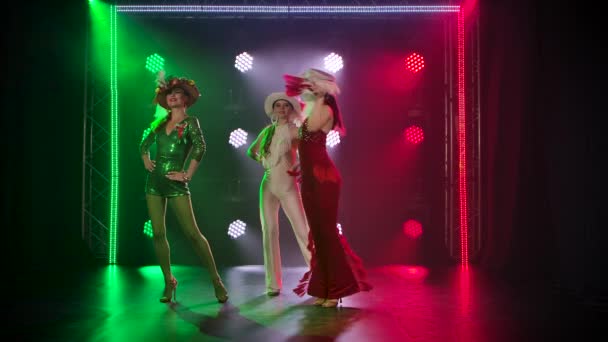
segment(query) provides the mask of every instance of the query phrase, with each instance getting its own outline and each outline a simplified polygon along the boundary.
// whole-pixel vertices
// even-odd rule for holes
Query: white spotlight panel
[[[332,52],[332,53],[324,58],[324,62],[325,68],[333,73],[337,72],[338,71],[343,68],[343,61],[341,56],[337,54]]]
[[[340,142],[340,136],[338,132],[334,130],[332,130],[328,133],[326,141],[326,146],[332,148],[339,144]]]
[[[236,56],[235,63],[235,68],[242,72],[246,72],[252,69],[253,65],[253,57],[246,52],[244,52]]]
[[[245,234],[246,229],[246,225],[243,221],[239,220],[235,220],[229,225],[227,234],[232,238],[235,239],[239,237],[244,234]]]
[[[238,128],[230,133],[229,140],[229,144],[233,146],[234,148],[238,148],[241,146],[246,144],[247,140],[248,133],[240,128]]]

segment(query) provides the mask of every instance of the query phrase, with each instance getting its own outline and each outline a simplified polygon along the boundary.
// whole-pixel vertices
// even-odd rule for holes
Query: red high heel
[[[158,300],[162,303],[172,302],[171,301],[172,297],[174,302],[175,300],[176,302],[176,290],[178,282],[177,281],[173,276],[170,281],[165,283],[165,288],[163,294],[163,296]]]

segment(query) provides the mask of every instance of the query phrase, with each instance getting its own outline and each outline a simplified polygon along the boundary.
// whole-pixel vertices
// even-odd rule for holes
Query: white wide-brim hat
[[[273,113],[273,106],[276,101],[280,100],[284,100],[290,103],[292,106],[296,115],[299,116],[301,115],[301,110],[302,110],[300,102],[294,97],[287,96],[284,92],[274,92],[267,96],[264,105],[265,112],[270,118]]]
[[[306,71],[300,76],[305,79],[316,84],[321,90],[331,95],[336,96],[340,93],[340,89],[336,82],[335,76],[325,71],[319,69],[311,68]]]
[[[322,80],[326,81],[335,82],[336,80],[335,76],[331,74],[330,73],[319,69],[314,68],[310,68],[303,73],[299,76],[312,81],[317,81]]]

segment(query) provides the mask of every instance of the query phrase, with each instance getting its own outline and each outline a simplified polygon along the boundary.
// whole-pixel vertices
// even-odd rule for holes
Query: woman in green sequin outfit
[[[199,230],[193,212],[188,183],[197,169],[206,149],[204,138],[197,118],[187,114],[186,109],[194,104],[200,95],[194,81],[185,78],[169,77],[165,80],[163,72],[159,76],[155,102],[167,110],[168,114],[155,120],[145,134],[140,145],[140,153],[145,167],[149,172],[146,183],[146,199],[153,230],[154,247],[165,281],[165,287],[160,302],[170,302],[175,296],[177,281],[171,272],[170,249],[166,234],[165,219],[167,202],[169,203],[184,233],[192,243],[195,250],[208,270],[213,283],[217,300],[222,303],[227,301],[228,295],[218,272],[209,243]],[[157,150],[155,161],[150,158],[149,149],[154,142]],[[188,163],[188,169],[184,169]]]

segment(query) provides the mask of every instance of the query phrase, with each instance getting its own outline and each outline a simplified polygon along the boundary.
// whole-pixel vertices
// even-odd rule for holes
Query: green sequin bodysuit
[[[152,144],[156,141],[156,165],[154,171],[148,173],[145,190],[147,194],[169,197],[190,195],[189,189],[187,183],[171,180],[166,178],[166,174],[171,171],[183,172],[189,155],[193,160],[200,161],[206,151],[206,144],[197,118],[189,116],[176,125],[176,127],[167,136],[166,131],[166,123],[161,124],[155,131],[149,129],[144,134],[140,147],[140,151],[141,155],[148,153]]]

